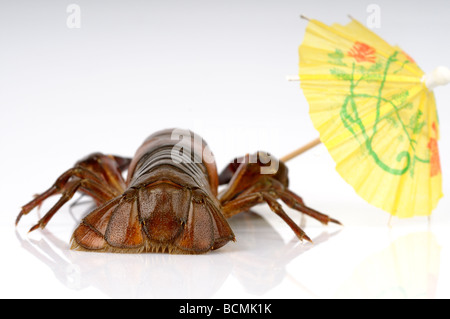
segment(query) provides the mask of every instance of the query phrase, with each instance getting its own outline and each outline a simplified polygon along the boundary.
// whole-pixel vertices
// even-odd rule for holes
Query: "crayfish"
[[[70,248],[75,250],[126,253],[161,252],[179,254],[199,254],[220,248],[236,238],[226,219],[266,202],[272,210],[287,223],[300,240],[311,241],[302,229],[286,214],[278,200],[284,202],[288,207],[310,216],[324,224],[340,222],[306,206],[302,199],[288,188],[288,170],[286,165],[263,151],[237,158],[218,174],[214,158],[206,142],[196,134],[190,131],[176,129],[157,132],[149,136],[137,151],[133,159],[117,156],[94,153],[81,160],[60,176],[52,186],[23,207],[16,221],[16,225],[22,217],[53,195],[61,195],[58,201],[30,230],[44,228],[57,211],[78,192],[93,198],[97,207],[84,217],[72,235]],[[226,186],[219,194],[219,185]],[[122,177],[127,170],[127,178]]]

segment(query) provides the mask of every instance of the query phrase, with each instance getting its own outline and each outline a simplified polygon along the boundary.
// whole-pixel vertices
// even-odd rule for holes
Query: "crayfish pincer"
[[[53,195],[60,195],[60,199],[30,230],[44,228],[57,211],[78,192],[92,197],[97,207],[84,217],[72,235],[71,248],[75,250],[124,253],[164,252],[182,254],[200,254],[217,249],[234,240],[235,236],[226,219],[249,209],[258,204],[265,203],[290,226],[300,240],[311,241],[301,228],[286,214],[278,200],[295,210],[306,214],[325,224],[329,222],[339,222],[306,206],[301,198],[288,189],[287,167],[267,153],[262,152],[237,158],[227,166],[219,177],[213,156],[204,140],[190,130],[168,129],[151,134],[137,151],[133,159],[98,153],[92,154],[76,163],[74,167],[63,173],[49,189],[24,206],[17,218],[16,225],[22,217]],[[219,195],[218,190],[219,185],[227,185]],[[127,170],[127,178],[122,177]]]

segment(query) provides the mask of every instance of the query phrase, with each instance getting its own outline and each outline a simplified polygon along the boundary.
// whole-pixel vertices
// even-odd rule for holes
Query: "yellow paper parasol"
[[[350,23],[344,26],[337,24],[329,26],[315,20],[309,20],[304,39],[299,49],[300,61],[299,75],[301,87],[310,106],[310,117],[321,138],[305,148],[323,142],[337,165],[336,170],[366,201],[400,218],[431,215],[442,195],[442,177],[438,146],[439,124],[433,90],[435,86],[450,82],[450,70],[442,66],[430,75],[425,75],[412,58],[398,47],[392,46],[357,21],[353,19]],[[285,162],[306,149],[304,148],[298,152],[280,159]]]

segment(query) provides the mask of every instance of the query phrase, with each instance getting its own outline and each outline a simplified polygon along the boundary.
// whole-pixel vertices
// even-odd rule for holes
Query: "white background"
[[[424,218],[393,220],[393,228],[387,228],[388,214],[365,203],[335,172],[333,163],[323,145],[289,163],[291,186],[311,206],[340,220],[345,227],[323,226],[307,217],[304,229],[314,241],[314,245],[298,243],[290,229],[264,206],[255,208],[256,215],[246,214],[230,220],[238,241],[206,256],[128,255],[91,254],[68,251],[68,242],[76,222],[65,206],[44,231],[38,231],[28,235],[27,231],[36,221],[36,211],[25,217],[17,229],[13,223],[20,209],[33,195],[48,188],[60,174],[82,157],[94,151],[131,156],[148,135],[162,128],[179,127],[193,129],[207,140],[221,169],[234,156],[263,149],[280,157],[318,136],[308,117],[308,106],[297,83],[288,83],[285,77],[298,72],[298,50],[307,22],[298,18],[300,14],[329,23],[347,23],[347,13],[365,23],[369,1],[198,1],[91,1],[76,0],[81,9],[81,29],[71,29],[66,26],[68,1],[14,1],[0,2],[0,142],[2,175],[0,186],[2,205],[0,211],[0,298],[45,298],[174,297],[233,298],[424,297],[450,298],[450,272],[449,199],[445,196],[429,222]],[[449,61],[448,31],[450,26],[448,1],[375,1],[381,10],[381,27],[374,30],[392,44],[398,44],[415,59],[425,72]],[[449,120],[450,87],[435,89],[441,121],[441,158],[444,174],[444,194],[449,192],[450,129]],[[78,219],[88,206],[76,206],[74,214]],[[285,208],[294,219],[300,221],[299,214]],[[50,201],[41,208],[43,212],[55,201]]]

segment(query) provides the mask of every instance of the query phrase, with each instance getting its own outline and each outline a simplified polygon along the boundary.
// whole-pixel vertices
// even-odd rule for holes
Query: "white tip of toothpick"
[[[287,77],[286,75],[286,80],[289,81],[300,81],[300,77],[297,75],[288,75]]]
[[[437,87],[440,86],[446,85],[450,83],[450,69],[444,66],[441,66],[437,68],[432,72],[425,75],[422,80],[429,89],[432,90]]]

